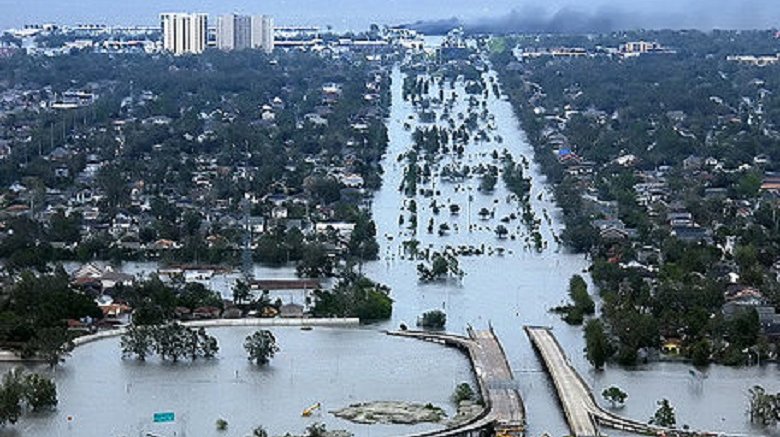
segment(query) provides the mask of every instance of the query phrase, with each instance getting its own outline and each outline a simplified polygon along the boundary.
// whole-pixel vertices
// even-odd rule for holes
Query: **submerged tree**
[[[418,326],[425,328],[434,329],[443,329],[446,324],[447,316],[443,311],[439,310],[432,310],[424,313],[422,315],[418,320]]]
[[[751,422],[764,426],[775,426],[780,420],[780,394],[768,394],[762,386],[756,385],[749,390],[749,411]]]
[[[252,436],[255,437],[268,437],[268,433],[267,432],[262,426],[257,426],[253,431]]]
[[[667,399],[663,399],[657,402],[659,407],[652,418],[650,419],[649,423],[663,427],[672,428],[676,427],[676,417],[674,409],[670,404]]]
[[[254,362],[258,365],[263,365],[269,363],[270,359],[274,357],[275,353],[279,351],[275,337],[270,330],[260,330],[245,338],[244,347],[247,352],[249,360]]]
[[[603,398],[611,403],[612,407],[615,408],[623,405],[628,396],[626,393],[616,386],[611,386],[608,388],[603,390],[602,393]]]
[[[611,348],[603,325],[599,319],[590,319],[585,326],[586,354],[589,362],[597,369],[602,369],[607,360],[611,354]]]
[[[38,374],[32,373],[25,375],[23,385],[23,398],[29,407],[34,411],[39,411],[48,408],[52,408],[56,406],[58,402],[57,395],[56,386],[52,379],[47,378]]]
[[[431,257],[431,263],[430,267],[422,263],[418,265],[417,270],[420,281],[427,282],[434,281],[449,276],[460,278],[464,277],[464,272],[460,269],[458,260],[456,256],[447,252],[444,253],[434,252]]]
[[[120,339],[120,346],[122,350],[123,357],[134,356],[141,361],[145,361],[146,357],[154,354],[154,341],[151,334],[151,327],[142,325],[130,325]]]
[[[139,326],[131,325],[122,336],[120,343],[124,357],[133,356],[142,361],[154,354],[159,354],[162,359],[177,362],[182,359],[187,358],[194,360],[198,358],[204,358],[209,359],[215,357],[219,350],[219,346],[216,338],[208,334],[203,327],[196,329],[187,327],[178,323],[170,323],[162,325]]]
[[[27,374],[21,369],[14,369],[4,375],[0,387],[0,426],[9,423],[13,424],[17,422],[25,407],[37,411],[54,407],[58,404],[56,386],[52,380],[37,374]]]
[[[389,297],[390,289],[384,285],[374,282],[362,275],[351,271],[346,271],[341,274],[341,278],[331,290],[315,290],[316,301],[311,313],[317,317],[358,317],[361,321],[384,320],[391,317],[393,300]]]

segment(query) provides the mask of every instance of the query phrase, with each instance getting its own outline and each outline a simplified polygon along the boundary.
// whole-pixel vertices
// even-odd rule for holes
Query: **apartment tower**
[[[222,50],[240,50],[249,48],[256,49],[261,49],[267,52],[272,52],[274,44],[273,23],[272,17],[260,15],[254,16],[227,14],[219,17],[217,27],[217,47]]]
[[[198,54],[203,52],[206,48],[208,35],[208,20],[206,14],[192,13],[194,14],[182,13],[164,13],[160,15],[161,27],[163,38],[163,49],[176,55],[189,54]]]

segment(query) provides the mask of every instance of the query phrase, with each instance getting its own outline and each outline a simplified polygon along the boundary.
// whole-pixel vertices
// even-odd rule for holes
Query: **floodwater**
[[[57,413],[22,420],[7,435],[35,435],[122,436],[147,431],[153,411],[175,411],[179,418],[174,426],[153,430],[161,435],[213,435],[215,419],[223,416],[230,424],[230,435],[243,435],[260,423],[273,433],[302,430],[311,420],[299,418],[300,410],[318,401],[328,410],[361,401],[400,399],[434,403],[452,409],[448,397],[456,383],[471,379],[467,360],[458,352],[435,345],[387,337],[378,332],[405,323],[411,326],[422,312],[437,308],[447,311],[449,332],[462,333],[469,324],[480,330],[493,326],[506,350],[526,406],[529,436],[568,434],[568,430],[552,386],[521,327],[528,324],[551,326],[574,365],[597,393],[614,383],[630,396],[621,414],[643,421],[651,416],[659,399],[668,398],[677,411],[678,422],[695,428],[761,436],[761,431],[751,428],[746,413],[748,388],[759,383],[771,391],[780,390],[776,365],[738,369],[711,366],[702,376],[691,376],[691,367],[683,363],[658,363],[632,370],[610,367],[604,372],[593,372],[584,357],[581,328],[568,326],[548,310],[564,301],[569,278],[588,267],[587,259],[558,247],[552,239],[562,228],[545,179],[532,162],[526,175],[532,177],[532,206],[548,248],[540,252],[526,248],[524,226],[516,220],[505,225],[517,239],[498,239],[493,231],[501,218],[520,209],[516,202],[507,202],[508,193],[500,179],[493,194],[478,193],[478,177],[453,184],[434,177],[427,186],[442,191],[437,200],[445,205],[437,216],[426,198],[417,195],[418,225],[416,236],[423,248],[468,245],[504,248],[504,253],[460,258],[465,277],[424,284],[417,280],[416,261],[403,258],[402,242],[411,238],[405,197],[399,190],[404,164],[396,159],[411,147],[410,133],[403,124],[418,125],[413,106],[401,98],[402,72],[393,71],[393,106],[388,120],[390,143],[383,165],[385,172],[383,188],[375,195],[372,206],[381,245],[381,260],[361,266],[366,275],[391,287],[395,305],[392,321],[365,329],[316,329],[310,333],[292,329],[275,329],[282,351],[267,369],[255,369],[246,362],[240,342],[251,331],[244,329],[213,329],[223,347],[217,362],[171,365],[154,362],[143,364],[120,360],[117,339],[80,347],[56,374],[61,400]],[[490,152],[508,150],[518,162],[523,155],[531,162],[533,153],[507,101],[491,96],[486,104],[496,123],[489,136],[501,136],[504,142],[470,142],[463,158],[446,157],[441,161],[473,165],[494,163]],[[398,436],[428,427],[353,425],[323,412],[317,419],[333,428],[347,428],[359,436]],[[430,217],[454,230],[442,237],[425,231]],[[450,113],[468,112],[462,82],[454,88],[460,98]],[[264,276],[291,277],[292,269],[261,270]],[[461,205],[461,214],[452,216],[446,207],[451,202]],[[483,220],[476,213],[483,208],[494,211],[494,218]],[[228,283],[215,286],[229,297]],[[131,269],[152,270],[149,265],[133,265]],[[405,225],[399,225],[399,213],[406,215]],[[69,426],[65,419],[69,414],[75,418]],[[430,95],[439,95],[435,85]]]
[[[344,329],[316,328],[311,331],[302,331],[297,328],[277,328],[273,330],[281,349],[268,366],[259,367],[250,363],[242,346],[244,339],[255,330],[248,328],[213,328],[208,331],[218,338],[220,346],[219,358],[215,360],[173,364],[154,359],[144,362],[121,358],[118,338],[88,344],[81,347],[54,375],[57,380],[60,402],[56,413],[26,418],[17,425],[0,430],[2,436],[140,436],[150,432],[163,436],[247,436],[260,424],[272,435],[302,431],[314,422],[325,423],[329,429],[348,429],[359,436],[390,436],[433,429],[440,425],[425,424],[417,426],[357,425],[334,417],[327,412],[357,402],[378,399],[431,403],[444,407],[451,417],[455,410],[449,398],[458,382],[473,382],[466,360],[459,351],[434,344],[387,336],[372,329]],[[152,418],[155,412],[175,412],[175,423],[153,425]],[[309,419],[301,417],[302,410],[318,402],[322,403],[322,410]],[[228,420],[229,426],[227,433],[216,432],[215,422],[219,417]]]

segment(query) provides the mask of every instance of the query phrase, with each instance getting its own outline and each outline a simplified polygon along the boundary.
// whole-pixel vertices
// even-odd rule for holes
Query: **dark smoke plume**
[[[628,7],[617,0],[588,9],[581,6],[564,6],[554,12],[541,7],[528,5],[520,9],[515,9],[503,16],[468,20],[461,20],[457,18],[418,22],[405,26],[429,34],[441,34],[459,26],[472,33],[598,33],[620,30],[645,29],[691,29],[710,30],[714,28],[729,29],[763,29],[777,27],[780,23],[780,0],[696,0],[682,1],[665,0]]]

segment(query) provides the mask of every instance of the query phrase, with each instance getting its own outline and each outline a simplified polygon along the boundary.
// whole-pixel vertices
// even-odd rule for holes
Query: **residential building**
[[[735,62],[741,64],[753,66],[763,67],[780,63],[780,53],[775,55],[764,55],[760,56],[752,55],[739,55],[727,56],[727,61],[731,62]]]
[[[269,53],[274,50],[274,32],[273,17],[261,15],[251,16],[251,47],[257,49],[261,49]]]
[[[677,53],[673,50],[665,47],[656,42],[637,41],[639,42],[628,42],[619,46],[618,53],[624,57],[633,57],[651,53],[658,54],[670,54]]]
[[[252,18],[248,16],[232,14],[228,14],[219,17],[217,21],[217,35],[216,40],[217,48],[227,51],[249,49],[252,45]]]
[[[186,13],[164,13],[160,15],[163,38],[163,49],[177,55],[188,54],[198,54],[203,52],[206,47],[208,36],[208,20],[206,14],[194,13],[190,14]]]
[[[228,14],[219,17],[217,22],[216,35],[216,45],[219,49],[227,51],[247,49],[248,48],[261,49],[267,52],[272,52],[274,45],[274,34],[273,19],[268,16],[259,15],[255,16]]]
[[[642,41],[636,42],[628,42],[620,46],[620,52],[627,54],[637,54],[646,53],[660,49],[660,45],[658,43],[654,43]]]

